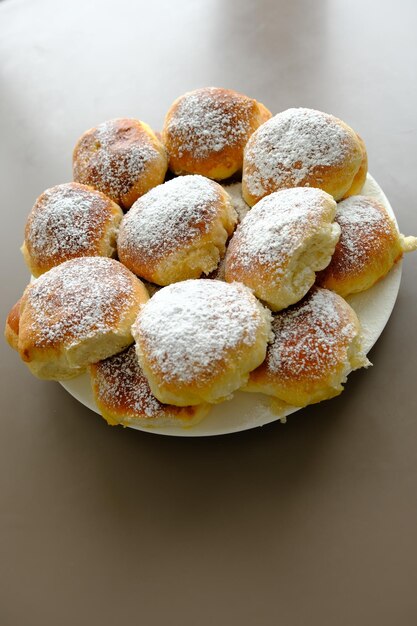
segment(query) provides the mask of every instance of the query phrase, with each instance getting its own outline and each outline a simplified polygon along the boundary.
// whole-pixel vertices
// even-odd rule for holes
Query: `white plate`
[[[164,435],[194,437],[218,435],[242,431],[263,425],[281,419],[269,409],[270,398],[262,394],[236,392],[232,400],[214,406],[209,415],[200,423],[190,428],[173,427],[149,428],[131,427],[137,429]],[[365,352],[368,352],[378,339],[390,316],[396,300],[401,280],[401,263],[397,263],[388,275],[367,291],[346,298],[356,312],[361,322],[365,341]],[[61,382],[62,386],[78,401],[92,410],[98,413],[91,390],[89,376],[85,374],[69,381]],[[393,211],[383,191],[372,177],[368,174],[367,180],[361,194],[372,196],[382,202],[390,214],[395,219]],[[285,415],[289,415],[301,409],[293,407],[287,410]]]

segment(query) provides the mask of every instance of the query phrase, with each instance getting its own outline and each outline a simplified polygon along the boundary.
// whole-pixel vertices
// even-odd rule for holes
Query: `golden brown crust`
[[[350,188],[345,194],[343,198],[344,199],[350,196],[360,194],[366,180],[368,169],[368,162],[367,151],[365,143],[361,136],[356,133],[357,138],[359,142],[362,152],[362,159],[361,164],[353,180],[352,184]]]
[[[152,393],[147,380],[137,360],[135,346],[131,346],[125,351],[107,359],[89,366],[92,386],[95,401],[102,415],[110,425],[120,424],[126,426],[152,427],[165,426],[176,426],[189,427],[199,422],[209,412],[210,404],[182,407],[160,403]]]
[[[9,312],[6,322],[5,329],[5,337],[8,343],[14,350],[18,350],[19,327],[20,317],[20,309],[21,299],[19,299]]]
[[[306,108],[293,108],[282,112],[269,120],[253,133],[245,148],[243,169],[242,192],[245,200],[251,207],[266,195],[283,188],[302,186],[317,187],[327,192],[337,200],[343,197],[349,190],[364,160],[363,150],[357,135],[347,124],[332,115]]]
[[[331,262],[317,277],[317,284],[334,291],[343,296],[363,291],[367,289],[388,273],[396,261],[400,259],[403,253],[402,238],[383,205],[373,198],[365,196],[357,195],[348,198],[338,204],[335,220],[339,223],[341,230],[341,235],[334,252]]]
[[[142,195],[155,186],[163,182],[167,169],[167,159],[164,147],[150,127],[142,121],[128,118],[119,118],[102,123],[98,126],[87,131],[80,137],[75,147],[73,155],[73,165],[74,181],[89,185],[105,194],[122,207],[127,209]]]
[[[177,99],[171,106],[166,116],[162,133],[163,141],[169,155],[169,168],[176,174],[200,174],[216,180],[226,179],[242,169],[244,147],[250,136],[260,125],[270,118],[271,114],[265,106],[253,99],[232,90],[217,88],[202,88],[187,93]]]
[[[83,256],[114,256],[116,249],[116,238],[119,224],[123,216],[123,212],[119,206],[102,193],[86,185],[72,182],[59,185],[48,189],[39,196],[27,218],[24,243],[22,249],[25,260],[33,276],[37,277],[57,265],[67,260]]]
[[[275,397],[287,404],[295,406],[303,406],[339,395],[343,390],[343,384],[350,371],[369,364],[361,348],[360,326],[356,314],[346,301],[338,295],[328,290],[314,287],[301,302],[275,315],[272,324],[274,339],[268,347],[266,359],[257,369],[251,372],[248,385],[244,389],[245,391],[262,392]]]
[[[274,311],[280,310],[300,300],[312,286],[315,280],[315,272],[324,268],[329,262],[340,233],[340,227],[332,223],[336,209],[336,203],[330,195],[319,189],[301,187],[282,190],[271,194],[264,198],[251,209],[237,228],[228,246],[225,264],[225,278],[227,282],[240,281],[252,289],[257,297],[263,301]]]
[[[164,285],[191,278],[197,278],[214,270],[225,251],[225,245],[228,237],[233,231],[237,217],[227,193],[218,183],[201,176],[182,176],[174,179],[152,190],[139,199],[123,219],[117,243],[119,258],[129,269],[139,276],[159,285]]]
[[[130,271],[117,261],[99,257],[84,257],[67,261],[48,271],[27,287],[21,300],[18,351],[33,373],[41,378],[58,379],[72,378],[82,372],[88,364],[115,354],[133,342],[130,329],[140,306],[149,298],[145,287]]]

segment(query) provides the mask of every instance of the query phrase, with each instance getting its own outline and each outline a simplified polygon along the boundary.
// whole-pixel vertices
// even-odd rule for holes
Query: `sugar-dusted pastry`
[[[27,219],[25,230],[25,237],[22,250],[25,260],[32,274],[36,277],[64,261],[81,256],[106,256],[111,257],[115,255],[117,232],[123,213],[120,207],[103,194],[88,186],[73,182],[55,186],[42,193],[36,201]]]
[[[329,262],[340,234],[340,226],[333,222],[337,204],[330,195],[320,189],[308,188],[292,188],[275,192],[264,198],[251,209],[236,229],[227,249],[225,265],[225,278],[227,282],[240,281],[252,289],[257,297],[264,301],[274,311],[282,309],[300,300],[315,282],[315,272],[324,268]]]
[[[132,343],[131,327],[141,304],[147,301],[148,295],[145,288],[138,278],[116,260],[102,257],[81,257],[64,262],[43,274],[27,287],[20,301],[17,348],[22,359],[33,373],[40,378],[57,380],[71,378],[81,373],[88,365],[117,353]]]
[[[265,393],[278,399],[278,404],[283,407],[287,404],[300,407],[334,397],[341,393],[348,374],[353,370],[370,365],[362,349],[361,343],[360,324],[354,311],[342,297],[331,291],[314,286],[301,302],[273,316],[272,329],[275,337],[268,347],[266,358],[262,365],[251,373],[248,384],[244,387],[245,391]]]
[[[344,296],[366,290],[388,273],[395,263],[402,257],[403,253],[417,249],[417,238],[400,234],[395,224],[382,204],[372,197],[357,195],[348,198],[338,204],[335,219],[341,229],[341,234],[330,263],[317,277],[317,283]]]
[[[211,87],[198,89],[187,93],[178,98],[171,106],[166,116],[162,134],[162,138],[169,156],[169,168],[176,174],[200,174],[216,180],[226,179],[242,169],[244,147],[252,133],[264,122],[271,117],[271,113],[260,102],[232,90]]]
[[[88,185],[102,192],[126,210],[142,195],[157,185],[163,182],[167,169],[167,159],[165,150],[161,142],[149,126],[140,120],[125,118],[117,118],[102,123],[84,133],[78,140],[73,153],[73,175],[76,182]]]
[[[139,361],[154,395],[162,402],[183,406],[199,404],[203,402],[216,403],[229,398],[234,391],[247,382],[250,371],[259,365],[265,357],[267,343],[270,337],[270,312],[262,306],[248,288],[239,283],[229,284],[215,280],[188,280],[165,287],[158,292],[142,307],[132,330],[136,342]]]
[[[184,407],[180,407],[159,402],[152,393],[147,380],[139,364],[136,354],[135,346],[133,344],[123,352],[89,366],[94,399],[101,414],[111,426],[119,424],[132,427],[160,427],[175,426],[188,427],[197,423],[207,415],[210,409],[210,405],[206,404]]]
[[[219,184],[207,178],[196,175],[176,178],[156,187],[140,198],[122,220],[117,245],[119,258],[131,271],[149,281],[160,285],[164,285],[191,278],[197,278],[214,270],[225,251],[225,245],[229,235],[233,232],[237,217],[228,195]]]
[[[366,150],[363,141],[347,124],[332,115],[311,109],[303,108],[291,108],[276,115],[261,126],[254,132],[245,147],[242,184],[243,197],[251,207],[269,193],[285,188],[302,186],[321,188],[338,200],[349,194],[358,193],[365,181],[367,168]]]

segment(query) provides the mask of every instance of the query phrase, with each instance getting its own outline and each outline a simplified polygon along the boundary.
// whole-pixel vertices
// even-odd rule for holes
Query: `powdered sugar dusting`
[[[334,116],[307,108],[290,108],[267,121],[257,129],[248,142],[245,149],[244,178],[249,191],[253,196],[260,197],[273,188],[307,186],[314,169],[320,166],[328,167],[343,163],[351,149],[351,137]]]
[[[273,342],[269,345],[265,363],[266,369],[275,374],[279,374],[280,380],[303,378],[313,381],[322,377],[325,373],[336,367],[340,362],[341,354],[348,346],[357,333],[356,329],[351,317],[349,308],[342,298],[333,292],[319,288],[313,288],[301,302],[273,316],[272,328],[275,336]]]
[[[62,261],[73,257],[99,254],[99,245],[108,223],[119,221],[117,214],[112,204],[99,193],[76,183],[66,183],[47,190],[39,197],[28,218],[25,234],[25,242],[32,256],[42,265],[47,265],[56,258]]]
[[[260,327],[265,323],[259,303],[248,288],[238,283],[229,284],[218,281],[204,280],[190,280],[173,284],[160,290],[142,309],[132,329],[133,335],[146,352],[148,361],[169,381],[180,383],[209,380],[231,349],[235,350],[244,345],[254,345]]]
[[[293,188],[275,192],[265,197],[251,209],[238,227],[229,247],[226,263],[232,273],[237,266],[249,269],[255,264],[272,268],[276,279],[280,278],[285,272],[288,263],[295,250],[304,243],[306,235],[313,233],[322,225],[328,210],[326,206],[329,202],[334,202],[328,194],[318,189],[308,188]]]
[[[130,254],[143,263],[156,262],[175,250],[181,249],[186,245],[200,238],[209,231],[218,214],[218,203],[223,202],[221,188],[213,181],[198,175],[191,175],[176,178],[154,188],[137,201],[123,219],[119,235],[118,244],[119,249]]]
[[[213,153],[219,153],[227,146],[239,145],[243,148],[251,132],[250,120],[254,105],[253,101],[247,97],[217,88],[203,88],[186,94],[179,100],[174,113],[167,122],[166,131],[175,144],[178,155],[181,159],[187,153],[196,159],[202,159]]]
[[[332,260],[327,269],[331,272],[333,267],[337,266],[337,271],[344,274],[359,273],[366,267],[370,259],[374,258],[378,251],[384,251],[387,247],[387,240],[395,242],[398,236],[395,224],[389,217],[385,209],[379,202],[372,198],[364,196],[353,196],[338,203],[335,220],[341,226],[341,235]]]
[[[120,319],[123,311],[132,304],[134,297],[132,282],[132,274],[119,262],[103,257],[83,257],[67,261],[45,273],[31,284],[25,293],[26,305],[33,320],[31,329],[35,337],[35,346],[51,346],[62,341],[67,345],[111,331]]]
[[[90,184],[117,201],[120,197],[128,193],[132,187],[145,172],[149,164],[159,158],[159,154],[148,136],[136,120],[120,120],[116,119],[104,122],[84,136],[78,149],[78,156],[74,162],[74,177],[77,181]]]
[[[168,414],[184,412],[186,409],[160,403],[151,392],[148,382],[138,362],[134,345],[125,351],[100,362],[94,366],[94,388],[99,402],[118,411],[123,411],[126,416],[135,416],[147,418],[158,418]]]

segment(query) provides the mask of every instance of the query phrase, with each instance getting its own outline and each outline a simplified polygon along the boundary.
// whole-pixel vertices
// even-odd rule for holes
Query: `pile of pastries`
[[[236,390],[269,394],[277,411],[290,406],[301,407],[339,395],[350,371],[370,364],[363,350],[360,322],[344,296],[368,289],[391,269],[405,252],[417,249],[417,238],[401,236],[384,207],[375,199],[360,194],[367,175],[367,156],[364,141],[346,123],[329,114],[306,108],[291,108],[273,116],[264,105],[233,90],[206,87],[181,95],[169,108],[160,135],[139,119],[110,119],[83,133],[73,151],[73,181],[47,189],[36,201],[27,219],[22,253],[34,278],[7,317],[5,337],[34,375],[44,379],[65,380],[89,371],[96,405],[109,424],[149,426],[193,425],[206,416],[212,405],[230,399]]]

